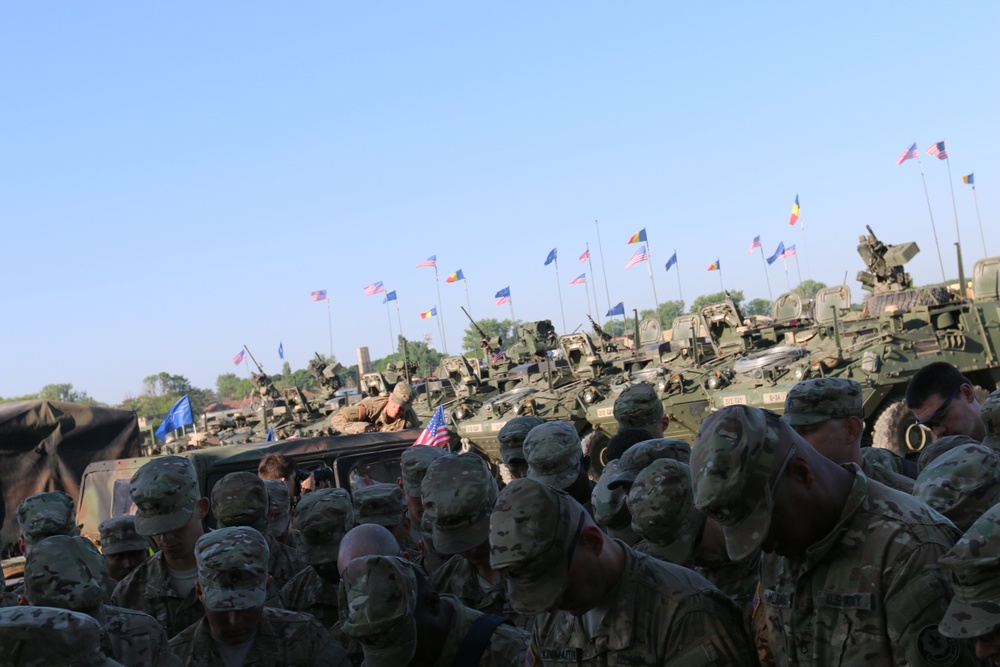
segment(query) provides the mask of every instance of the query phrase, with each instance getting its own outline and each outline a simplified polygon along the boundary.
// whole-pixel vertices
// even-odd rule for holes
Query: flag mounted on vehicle
[[[443,406],[439,405],[436,409],[432,417],[427,426],[414,442],[413,445],[422,445],[438,447],[446,447],[449,442],[449,435],[446,426]]]

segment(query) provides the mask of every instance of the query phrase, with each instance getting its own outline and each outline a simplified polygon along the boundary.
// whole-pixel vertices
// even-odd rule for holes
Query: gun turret
[[[867,271],[858,271],[857,279],[862,285],[863,289],[874,294],[888,293],[911,289],[913,285],[910,275],[903,270],[903,266],[919,252],[919,248],[915,242],[892,245],[886,245],[877,238],[870,226],[866,225],[869,235],[860,237],[857,251],[865,263]]]
[[[503,353],[501,351],[502,339],[499,337],[489,337],[486,333],[475,321],[464,307],[461,307],[462,312],[465,314],[474,328],[480,336],[480,343],[484,353],[484,359],[494,365],[499,360],[497,357],[499,351],[501,358]]]

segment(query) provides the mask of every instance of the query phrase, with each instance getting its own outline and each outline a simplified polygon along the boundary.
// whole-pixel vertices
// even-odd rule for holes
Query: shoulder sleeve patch
[[[958,640],[944,637],[940,634],[936,625],[927,625],[919,632],[917,649],[920,656],[926,664],[932,667],[948,667],[954,665],[958,662],[961,652]]]

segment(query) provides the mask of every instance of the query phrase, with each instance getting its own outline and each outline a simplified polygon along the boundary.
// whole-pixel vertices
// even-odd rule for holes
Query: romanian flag
[[[452,283],[456,282],[460,280],[464,280],[464,275],[461,269],[449,275],[446,279],[446,283]]]
[[[721,270],[721,265],[719,259],[718,259],[708,267],[707,271]]]
[[[799,218],[799,212],[800,208],[799,203],[799,198],[797,194],[793,205],[789,222],[793,227]]]
[[[436,307],[421,313],[420,314],[421,319],[429,319],[429,318],[437,315]]]
[[[974,175],[975,174],[971,173],[962,177],[963,183],[966,184],[974,185]]]
[[[638,243],[647,241],[646,231],[644,228],[631,236],[628,242],[630,244]]]

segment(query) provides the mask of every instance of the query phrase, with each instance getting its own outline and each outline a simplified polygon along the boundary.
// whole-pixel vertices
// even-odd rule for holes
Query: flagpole
[[[982,226],[980,213],[978,205],[978,198],[976,192],[975,184],[973,182],[972,187],[979,226],[983,247],[984,257],[988,256],[985,239]]]
[[[767,283],[768,291],[769,295],[769,299],[773,302],[773,295],[767,271],[767,267],[766,260],[763,253],[763,245],[760,245],[761,251],[762,265]]]
[[[399,305],[398,294],[395,300],[397,305],[397,322],[399,326],[400,337],[405,338],[401,321],[400,309]]]
[[[800,229],[803,235],[802,238],[803,253],[805,257],[805,261],[807,265],[807,276],[811,281],[811,273],[810,264],[808,259],[807,248],[805,241],[804,232],[804,222],[800,224]],[[802,282],[800,276],[800,283]]]
[[[723,293],[725,293],[725,288],[724,288],[722,272],[721,267],[721,263],[720,261],[718,270],[719,274],[720,282],[720,289],[721,287]]]
[[[682,311],[683,309],[684,300],[683,298],[681,286],[681,281],[679,273],[679,260],[674,262],[674,265],[677,269],[677,275],[679,295],[682,306]],[[675,248],[674,255],[675,257],[677,252]]]
[[[654,297],[655,311],[657,319],[659,315],[659,303],[657,293],[656,294],[655,282],[652,270],[652,265],[653,261],[652,257],[651,248],[648,239],[648,233],[646,237],[647,268],[652,287]]]
[[[792,289],[790,283],[790,279],[788,271],[787,258],[783,258],[784,269],[786,276],[786,283],[790,292]]]
[[[440,292],[440,288],[437,264],[435,260],[434,268],[435,272],[435,281],[438,298],[438,315],[437,315],[439,330],[441,334],[443,351],[447,356],[447,345],[444,331],[443,312],[442,302]]]
[[[960,248],[961,246],[960,231],[957,210],[957,205],[955,195],[954,188],[950,166],[950,158],[946,158],[945,160],[948,170],[948,179],[951,191],[956,228],[956,237]],[[963,273],[962,267],[959,267],[959,274]],[[965,286],[961,286],[962,293],[964,294]]]
[[[330,300],[328,295],[326,299],[328,307],[328,322],[329,332],[330,352],[330,356],[333,360],[333,350],[332,327],[332,318],[331,313]]]
[[[463,272],[463,280],[467,301],[468,310],[470,317],[472,317],[471,308],[471,302],[469,296],[468,283],[467,278],[465,278]]]
[[[924,189],[930,218],[932,226],[932,230],[935,241],[940,266],[942,273],[942,280],[945,281],[947,280],[945,273],[938,237],[936,233],[936,226],[934,222],[933,215],[929,199],[929,193],[926,184],[926,180],[923,168],[922,167],[922,162],[918,149],[916,157],[917,158]]]
[[[387,310],[387,316],[389,328],[390,336],[390,354],[396,351],[395,340],[391,323],[391,312],[387,297],[388,291],[385,296],[385,303]]]
[[[563,333],[569,333],[566,327],[565,318],[562,295],[561,294],[561,287],[558,266],[558,259],[556,256],[553,260],[555,266],[555,270],[557,282],[557,290],[559,298],[562,323],[562,329]]]
[[[584,284],[585,286],[586,302],[587,306],[588,314],[592,316],[592,313],[590,307],[590,301],[589,288],[588,283],[585,276]]]
[[[798,257],[798,251],[794,256],[796,265],[799,284],[803,283],[802,282],[800,267]]]
[[[595,276],[592,265],[592,261],[589,249],[589,241],[586,245],[588,266],[591,279]],[[595,285],[594,301],[595,311],[598,323],[602,323],[602,320],[599,314],[600,310],[597,299],[597,286]],[[589,301],[588,303],[588,311],[589,309]]]
[[[607,301],[609,310],[611,309],[610,296],[610,292],[608,286],[606,268],[603,255],[603,248],[600,236],[598,221],[595,219],[595,227],[597,231],[599,250],[601,257],[602,272],[603,274],[606,290]]]
[[[514,313],[513,307],[512,298],[509,298],[508,303],[511,315],[511,318],[512,324],[516,322],[516,319]]]

